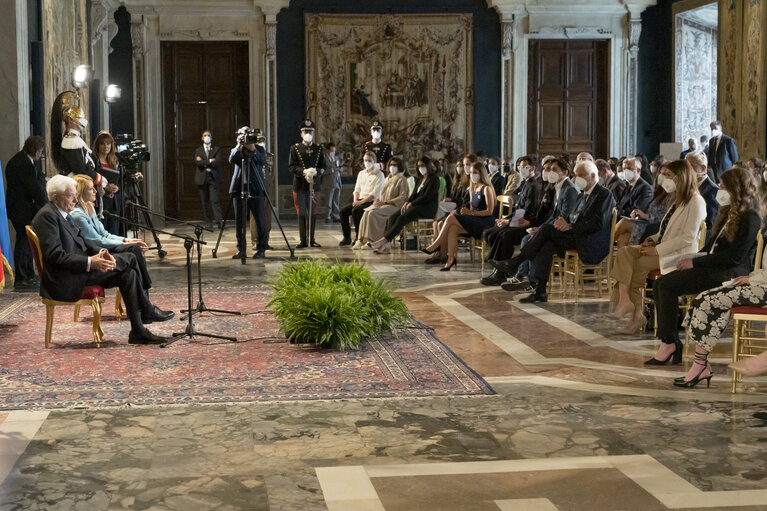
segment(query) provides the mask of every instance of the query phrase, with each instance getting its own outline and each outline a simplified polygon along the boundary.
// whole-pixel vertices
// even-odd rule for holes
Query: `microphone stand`
[[[187,296],[188,310],[192,310],[193,291],[192,280],[192,249],[196,244],[198,253],[201,252],[201,245],[208,244],[199,238],[195,239],[187,235],[177,234],[157,229],[156,231],[160,233],[184,240],[184,246],[186,250],[187,290]],[[197,336],[228,340],[232,342],[237,342],[237,337],[224,336],[200,332],[196,331],[193,321],[193,314],[187,314],[186,318],[188,322],[184,332],[176,333],[172,333],[173,339],[160,345],[162,349],[182,338],[187,337],[193,341]],[[124,222],[128,225],[132,225],[145,230],[146,226],[115,214],[109,213],[113,217]]]
[[[198,301],[196,307],[192,308],[190,303],[188,308],[180,312],[190,314],[201,313],[206,311],[216,313],[224,314],[241,315],[240,311],[234,311],[218,309],[210,309],[205,305],[202,293],[202,283],[201,262],[202,250],[199,249],[200,245],[206,244],[202,239],[203,229],[213,233],[213,229],[209,229],[200,224],[196,224],[187,222],[154,212],[143,206],[128,202],[128,204],[145,210],[150,214],[163,217],[166,220],[174,221],[186,225],[193,226],[196,237],[196,241],[198,249],[197,254]],[[179,319],[183,322],[186,318],[186,314]]]

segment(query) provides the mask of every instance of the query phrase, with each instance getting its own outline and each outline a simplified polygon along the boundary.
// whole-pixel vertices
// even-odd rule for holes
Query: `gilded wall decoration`
[[[676,59],[675,81],[676,128],[675,139],[684,144],[690,137],[698,141],[701,135],[709,135],[709,123],[717,117],[717,75],[716,71],[717,51],[717,30],[697,23],[681,15],[676,17]]]
[[[82,64],[89,64],[88,55],[88,44],[86,0],[61,1],[57,0],[42,0],[42,18],[44,53],[44,84],[46,131],[49,123],[52,104],[58,94],[63,91],[72,89],[72,75],[75,68]],[[81,90],[81,104],[86,112],[86,116],[90,116],[88,89]],[[50,164],[48,172],[56,172]],[[46,144],[50,146],[49,133]]]
[[[307,115],[316,122],[318,141],[335,140],[339,154],[355,169],[360,169],[363,143],[370,138],[369,128],[373,120],[378,119],[384,124],[384,141],[391,144],[395,155],[404,156],[410,168],[414,167],[418,156],[422,154],[454,160],[472,145],[472,15],[324,15],[306,14],[307,63]]]
[[[767,69],[764,64],[767,57],[767,2],[763,0],[720,0],[719,9],[720,57],[718,64],[720,77],[719,84],[719,116],[724,125],[724,131],[735,138],[741,159],[767,155],[767,117],[764,112],[767,101]]]

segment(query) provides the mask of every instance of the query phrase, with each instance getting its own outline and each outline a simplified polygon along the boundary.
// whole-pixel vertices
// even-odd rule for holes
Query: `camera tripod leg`
[[[212,251],[212,257],[217,259],[217,254],[223,234],[227,221],[232,209],[232,201],[229,200],[226,212],[224,216],[222,224],[219,230],[217,241],[215,247]]]

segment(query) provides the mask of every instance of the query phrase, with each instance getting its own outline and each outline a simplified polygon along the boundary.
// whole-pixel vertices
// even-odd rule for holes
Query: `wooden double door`
[[[221,170],[219,192],[223,213],[227,210],[228,188],[232,171],[227,159],[234,144],[236,129],[248,123],[249,109],[249,58],[247,41],[209,41],[205,42],[161,42],[163,78],[165,193],[166,214],[181,219],[203,219],[199,192],[194,180],[196,169],[194,151],[202,145],[201,135],[204,130],[211,131],[214,145],[222,148],[225,163]]]
[[[531,40],[529,50],[528,111],[528,151],[543,156],[549,154],[567,153],[573,156],[582,151],[590,152],[596,158],[607,158],[609,86],[610,80],[608,40]]]

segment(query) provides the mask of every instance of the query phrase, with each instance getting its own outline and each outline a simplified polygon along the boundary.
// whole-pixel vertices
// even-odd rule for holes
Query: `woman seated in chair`
[[[470,175],[471,183],[469,188],[471,200],[469,207],[462,207],[459,214],[454,211],[450,213],[445,221],[439,234],[432,244],[423,251],[429,254],[439,252],[447,257],[445,265],[440,271],[448,271],[457,264],[458,235],[463,235],[477,239],[481,239],[483,231],[493,226],[495,221],[493,212],[496,201],[495,192],[489,178],[484,164],[477,162],[472,166]]]
[[[698,191],[697,182],[692,166],[684,159],[665,163],[662,169],[662,182],[664,189],[672,198],[672,205],[662,220],[659,232],[649,237],[640,245],[625,246],[618,251],[612,276],[618,282],[612,299],[618,303],[612,316],[618,319],[631,315],[630,320],[618,333],[633,334],[639,331],[646,324],[640,290],[644,286],[648,274],[651,270],[659,268],[662,274],[671,273],[675,268],[676,262],[683,256],[695,253],[699,246],[699,236],[700,226],[706,215],[705,202]]]
[[[657,337],[662,341],[661,347],[652,359],[647,361],[646,365],[679,364],[682,359],[682,345],[678,333],[679,298],[685,295],[695,295],[719,286],[734,277],[748,274],[756,238],[761,225],[762,200],[756,180],[748,170],[736,167],[722,174],[717,199],[721,206],[709,239],[702,251],[692,256],[681,259],[676,266],[676,270],[662,276],[655,281],[653,291],[658,321]],[[677,383],[691,387],[704,378],[710,382],[711,368],[707,361],[707,350],[697,350],[694,365],[682,381]],[[692,329],[702,327],[697,323],[692,323]]]
[[[417,166],[420,176],[420,182],[403,206],[389,218],[390,226],[383,237],[369,245],[376,253],[383,254],[391,252],[391,242],[402,230],[408,224],[420,218],[434,218],[438,207],[440,182],[434,166],[430,158],[423,156],[417,161]]]
[[[88,175],[73,175],[76,185],[76,206],[70,214],[73,222],[80,230],[81,235],[86,239],[107,250],[118,253],[123,252],[133,253],[136,258],[145,289],[149,289],[152,285],[146,266],[146,262],[143,254],[147,251],[148,247],[146,243],[139,239],[121,237],[107,232],[97,215],[93,204],[96,198],[96,191],[92,180]]]
[[[400,209],[409,195],[409,190],[407,178],[407,174],[403,172],[404,168],[400,159],[394,157],[388,161],[388,172],[380,198],[374,201],[370,207],[366,208],[361,218],[359,228],[359,241],[362,249],[370,249],[369,242],[380,239],[385,230],[387,222],[392,215]],[[357,248],[356,244],[353,248]]]
[[[683,323],[692,341],[696,343],[694,362],[684,377],[678,378],[675,382],[675,386],[694,387],[701,379],[710,382],[712,372],[707,360],[708,356],[724,333],[730,320],[732,308],[740,306],[767,306],[767,269],[765,269],[766,250],[762,257],[762,268],[745,276],[738,276],[726,285],[700,293],[693,301]],[[729,364],[731,368],[747,376],[756,376],[767,373],[767,351],[757,356]]]

